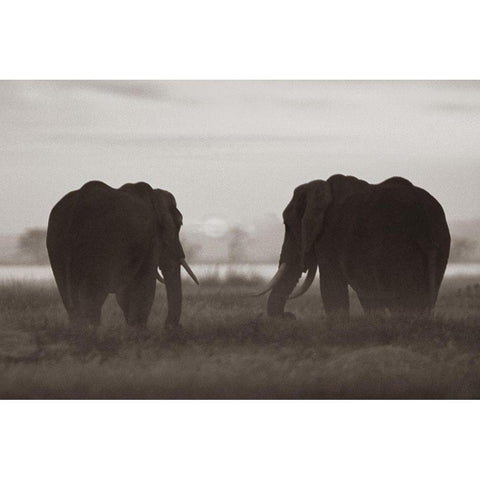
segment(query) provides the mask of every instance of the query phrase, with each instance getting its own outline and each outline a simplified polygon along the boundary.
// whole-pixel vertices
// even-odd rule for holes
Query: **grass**
[[[435,320],[429,325],[406,321],[366,321],[354,296],[351,321],[326,325],[317,288],[300,299],[291,302],[289,309],[297,315],[296,321],[272,319],[265,316],[265,298],[247,298],[257,281],[236,279],[232,282],[208,282],[200,288],[186,284],[182,320],[184,331],[181,340],[170,341],[162,328],[167,306],[164,291],[160,287],[149,320],[149,334],[139,339],[126,327],[121,312],[112,297],[104,304],[102,324],[95,336],[82,337],[71,334],[63,307],[53,285],[11,283],[0,286],[0,398],[355,398],[480,398],[480,293],[472,281],[459,279],[445,283],[439,299]]]

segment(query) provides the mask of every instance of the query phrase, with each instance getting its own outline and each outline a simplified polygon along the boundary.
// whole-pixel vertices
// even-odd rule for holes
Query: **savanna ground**
[[[480,289],[471,278],[444,281],[433,323],[427,325],[408,321],[366,321],[353,294],[351,321],[326,325],[318,289],[313,287],[307,295],[291,302],[288,309],[296,314],[297,320],[269,319],[264,314],[266,299],[246,297],[255,289],[256,281],[234,278],[224,283],[210,279],[199,288],[184,282],[183,335],[177,340],[168,339],[162,326],[167,307],[164,290],[159,286],[149,321],[149,335],[139,341],[127,327],[113,297],[104,304],[102,324],[95,337],[74,336],[70,331],[64,310],[54,285],[9,283],[0,285],[0,398],[176,398],[250,399],[285,398],[480,398]]]

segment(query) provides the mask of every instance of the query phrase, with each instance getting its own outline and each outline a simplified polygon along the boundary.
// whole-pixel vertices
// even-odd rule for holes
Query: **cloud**
[[[125,81],[123,80],[88,80],[84,81],[61,81],[57,82],[60,87],[67,88],[90,90],[103,93],[110,95],[115,95],[133,98],[140,98],[154,100],[162,100],[170,98],[167,87],[164,83],[156,81],[130,80]]]

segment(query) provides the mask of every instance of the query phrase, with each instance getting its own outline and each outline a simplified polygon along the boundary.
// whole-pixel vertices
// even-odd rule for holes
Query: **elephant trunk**
[[[180,319],[182,306],[182,289],[180,271],[180,264],[179,264],[163,271],[165,280],[168,306],[168,311],[166,320],[166,324],[172,326],[178,325]]]
[[[267,314],[270,316],[278,316],[283,315],[286,302],[289,296],[292,292],[302,274],[302,270],[300,266],[287,265],[285,272],[281,279],[274,286],[269,296],[267,304]]]

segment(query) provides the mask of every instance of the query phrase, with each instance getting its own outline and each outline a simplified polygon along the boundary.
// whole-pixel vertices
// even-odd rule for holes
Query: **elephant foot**
[[[348,313],[336,313],[334,314],[330,313],[324,316],[324,320],[322,317],[324,328],[328,331],[345,331],[345,329],[350,329],[352,325],[352,320]]]
[[[68,337],[71,341],[83,343],[87,342],[91,343],[95,341],[97,332],[97,328],[94,326],[87,323],[76,322],[70,324],[66,331]]]
[[[146,326],[142,325],[143,326],[129,326],[129,327],[127,331],[127,338],[132,341],[137,342],[142,342],[148,339],[151,335],[150,331],[148,330]]]
[[[166,323],[164,328],[166,339],[171,342],[182,343],[186,340],[186,336],[182,326],[179,324],[174,324]]]

